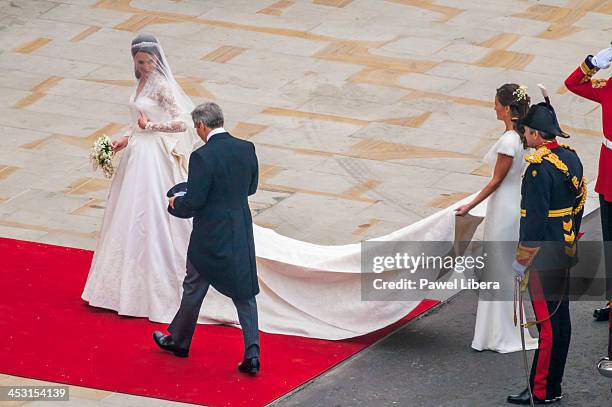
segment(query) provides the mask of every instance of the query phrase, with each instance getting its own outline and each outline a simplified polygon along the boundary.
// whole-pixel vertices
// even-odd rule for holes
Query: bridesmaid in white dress
[[[495,107],[497,119],[504,122],[506,130],[484,157],[484,162],[495,168],[492,177],[489,182],[472,201],[456,209],[456,214],[462,216],[483,201],[488,198],[484,229],[485,250],[488,242],[517,242],[519,237],[520,217],[521,181],[525,166],[523,144],[514,124],[528,112],[530,102],[529,95],[522,96],[518,84],[506,84],[496,90]],[[486,300],[479,297],[474,337],[471,347],[477,350],[489,350],[505,353],[521,350],[520,329],[514,325],[514,301]],[[496,278],[502,278],[501,285],[506,288],[514,286],[513,275],[510,269],[515,253],[510,244],[496,247],[507,250],[494,257],[495,264],[487,263],[487,267]],[[537,340],[531,337],[528,330],[525,330],[526,349],[537,349]],[[507,267],[507,273],[503,271]]]
[[[188,126],[193,105],[174,79],[157,39],[151,35],[139,35],[132,42],[132,55],[134,59],[137,82],[129,104],[132,120],[127,135],[112,143],[115,152],[125,149],[112,182],[100,234],[91,267],[82,296],[91,305],[114,310],[123,315],[147,317],[153,321],[164,322],[171,320],[180,302],[181,286],[185,273],[187,247],[191,230],[191,221],[172,217],[166,210],[167,202],[166,191],[175,184],[186,180],[189,156],[193,149],[195,130]]]

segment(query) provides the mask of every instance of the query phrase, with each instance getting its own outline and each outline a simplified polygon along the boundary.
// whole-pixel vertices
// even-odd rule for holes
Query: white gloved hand
[[[515,260],[512,264],[513,274],[515,278],[523,279],[527,267],[519,263],[519,262]]]
[[[610,47],[600,51],[591,59],[591,63],[596,67],[602,69],[606,69],[611,66],[612,60],[612,47]]]

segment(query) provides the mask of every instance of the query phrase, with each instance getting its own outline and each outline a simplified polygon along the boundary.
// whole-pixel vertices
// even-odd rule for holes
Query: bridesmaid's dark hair
[[[159,51],[158,46],[152,45],[145,45],[137,47],[133,45],[144,42],[149,42],[159,44],[155,36],[151,34],[140,34],[134,38],[131,43],[131,53],[133,57],[139,52],[144,52],[149,54],[155,57],[157,61],[156,64],[156,68],[158,72],[163,73],[162,69],[163,60]],[[135,66],[135,75],[138,80],[141,76]]]
[[[517,90],[521,87],[517,84],[513,83],[506,83],[496,90],[496,96],[502,106],[509,106],[514,129],[519,135],[525,147],[526,145],[523,134],[523,130],[522,126],[517,125],[518,120],[524,118],[529,110],[531,101],[529,96],[525,92],[522,98],[521,92]]]

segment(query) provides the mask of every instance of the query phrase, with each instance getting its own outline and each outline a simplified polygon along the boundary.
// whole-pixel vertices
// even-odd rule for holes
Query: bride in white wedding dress
[[[191,229],[191,221],[171,216],[166,210],[166,190],[187,178],[188,160],[196,139],[190,114],[194,106],[176,82],[168,65],[161,47],[154,36],[143,34],[133,40],[131,49],[134,60],[137,82],[129,104],[132,120],[126,135],[112,144],[115,152],[125,149],[111,185],[101,230],[86,284],[82,296],[90,305],[114,310],[123,315],[147,317],[153,321],[166,322],[172,318],[180,302],[181,284],[185,274],[186,253]]]
[[[514,287],[511,265],[514,259],[516,246],[512,247],[512,242],[518,242],[519,237],[520,217],[521,182],[525,166],[523,142],[514,127],[515,121],[525,116],[529,108],[529,96],[523,93],[516,84],[506,84],[496,90],[495,107],[497,119],[504,122],[506,130],[484,157],[484,162],[494,168],[493,178],[472,201],[456,209],[457,215],[463,216],[488,197],[484,231],[485,253],[495,251],[497,255],[487,263],[489,277],[496,280],[500,278],[502,287]],[[479,298],[472,348],[480,351],[489,350],[505,353],[521,350],[520,329],[513,324],[514,303],[508,298],[490,300]],[[537,340],[531,337],[528,330],[525,330],[526,349],[537,349]],[[497,242],[510,242],[506,244]]]

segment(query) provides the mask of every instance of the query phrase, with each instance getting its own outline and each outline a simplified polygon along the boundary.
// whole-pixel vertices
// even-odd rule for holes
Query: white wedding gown
[[[132,119],[129,133],[130,137],[113,179],[110,190],[101,230],[82,298],[95,306],[114,310],[123,315],[146,317],[157,322],[166,322],[172,319],[180,303],[182,282],[185,274],[186,254],[192,225],[191,220],[180,219],[172,216],[166,211],[167,203],[166,193],[168,189],[187,178],[187,151],[191,152],[191,141],[184,122],[179,120],[179,113],[172,94],[162,76],[154,72],[149,78],[137,98],[133,94],[129,103]],[[143,130],[137,124],[139,111],[143,111],[151,123],[149,129]]]
[[[520,217],[521,181],[525,166],[524,151],[520,136],[512,129],[504,133],[485,156],[484,162],[494,167],[499,153],[513,157],[512,165],[506,176],[499,187],[488,199],[484,230],[485,252],[487,247],[487,242],[517,242],[519,238]],[[477,350],[490,350],[502,353],[514,352],[522,349],[520,335],[520,328],[516,327],[513,322],[514,310],[514,301],[490,300],[479,299],[478,303],[475,329],[472,347]],[[513,287],[513,275],[511,267],[515,254],[515,250],[508,250],[512,245],[503,245],[504,252],[501,257],[496,255],[494,264],[487,262],[487,267],[496,267],[495,278],[503,278],[502,287]],[[537,340],[530,336],[529,331],[525,329],[526,349],[537,349]],[[503,271],[507,267],[507,272]]]

